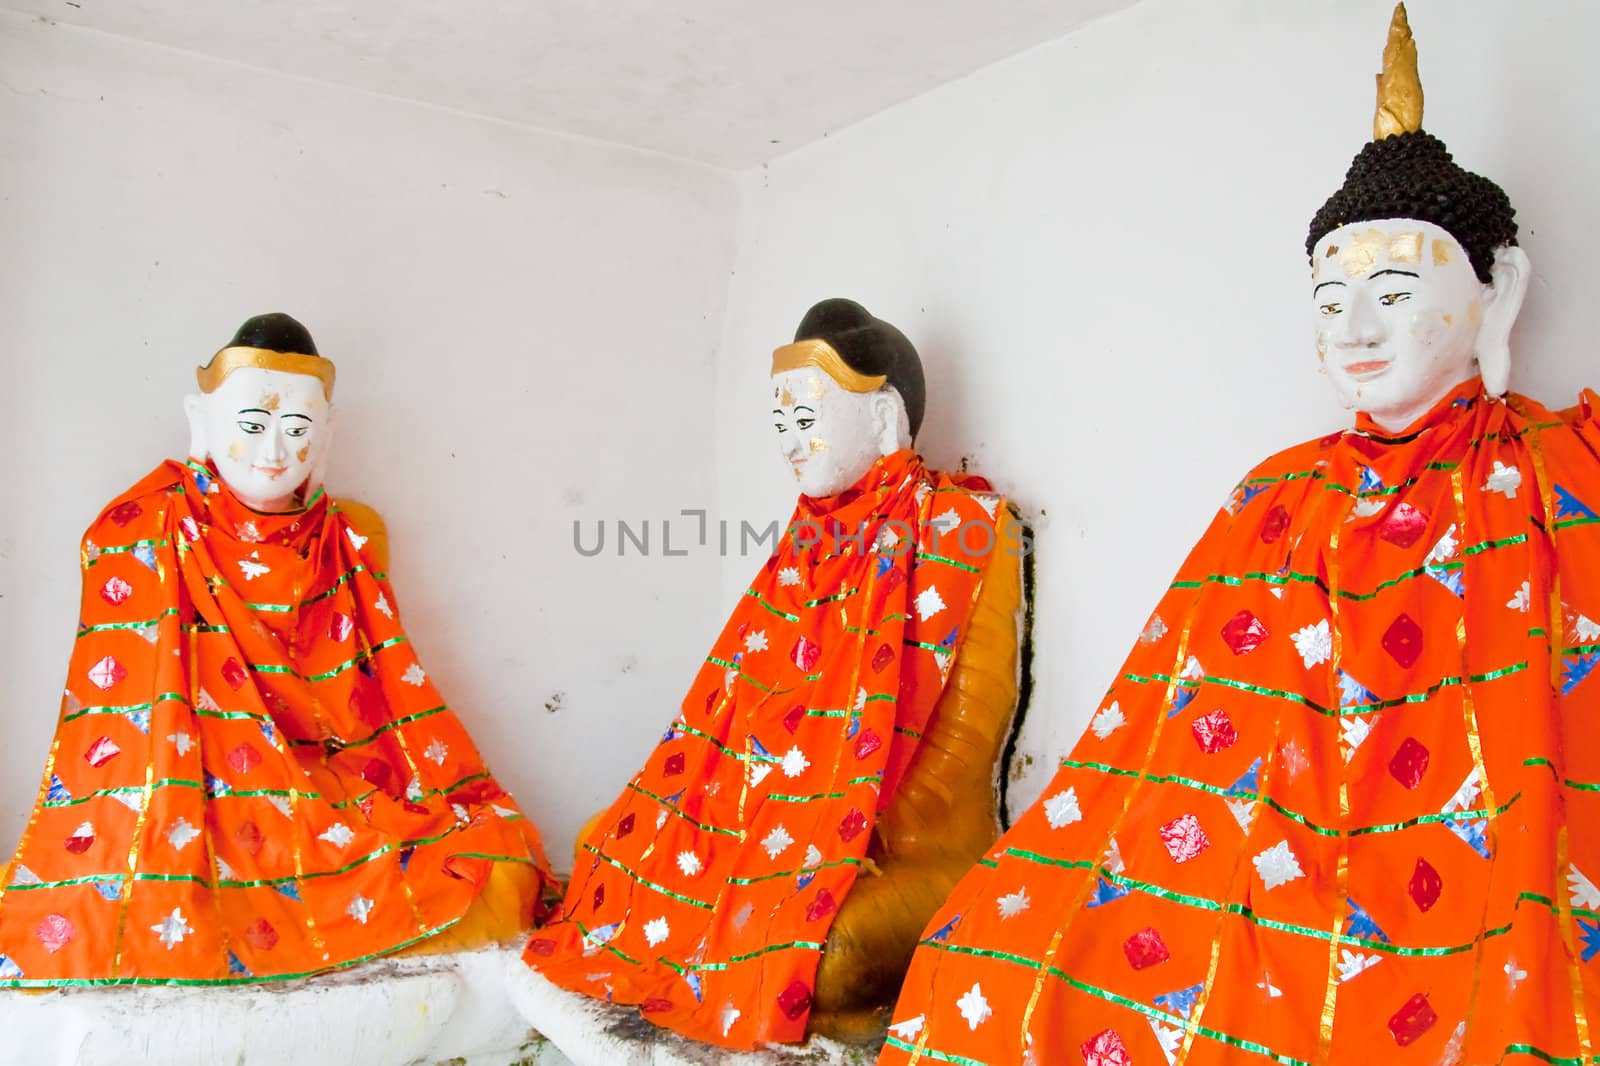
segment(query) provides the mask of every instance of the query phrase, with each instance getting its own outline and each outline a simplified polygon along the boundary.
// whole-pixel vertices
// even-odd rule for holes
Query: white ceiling
[[[734,168],[758,164],[992,62],[1052,39],[1133,0],[519,0],[0,0],[1,6],[67,23],[249,65]]]

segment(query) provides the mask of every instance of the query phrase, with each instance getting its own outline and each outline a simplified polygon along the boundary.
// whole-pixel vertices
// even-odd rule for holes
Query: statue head
[[[869,314],[861,305],[847,299],[830,299],[812,306],[797,329],[794,342],[773,352],[773,415],[781,447],[803,494],[816,498],[836,495],[860,480],[880,457],[908,448],[921,424],[925,397],[923,372],[916,350],[897,328]]]
[[[1375,137],[1355,158],[1342,185],[1314,217],[1307,237],[1317,348],[1323,367],[1345,405],[1365,413],[1385,429],[1402,430],[1462,382],[1481,374],[1487,392],[1498,397],[1508,389],[1510,366],[1509,337],[1530,277],[1528,259],[1518,246],[1514,211],[1505,193],[1491,181],[1457,166],[1442,141],[1421,130],[1422,94],[1416,66],[1416,49],[1402,4],[1395,9],[1379,81]]]
[[[201,393],[184,398],[191,432],[190,457],[213,462],[222,481],[245,505],[264,512],[290,511],[311,495],[320,484],[333,430],[331,398],[335,377],[334,364],[319,355],[307,329],[289,315],[277,313],[250,318],[239,329],[232,341],[196,372]]]

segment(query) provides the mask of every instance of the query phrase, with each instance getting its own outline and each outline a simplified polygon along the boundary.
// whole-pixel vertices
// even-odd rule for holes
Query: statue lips
[[[286,472],[288,468],[284,466],[257,465],[252,468],[265,474],[270,478],[275,479],[280,477]]]
[[[1391,366],[1392,360],[1366,360],[1348,364],[1344,368],[1345,372],[1355,378],[1363,380],[1369,380],[1382,374]]]

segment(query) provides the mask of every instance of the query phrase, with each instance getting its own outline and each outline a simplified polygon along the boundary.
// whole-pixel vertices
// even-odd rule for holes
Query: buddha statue
[[[883,1025],[922,926],[956,879],[999,836],[996,770],[1018,703],[1022,556],[1018,524],[982,478],[929,471],[911,447],[926,404],[921,361],[904,334],[850,300],[834,299],[815,305],[773,359],[770,405],[782,452],[801,494],[790,526],[727,623],[646,765],[580,834],[573,876],[558,921],[533,934],[524,957],[544,985],[639,1008],[645,1019],[696,1040],[733,1048],[802,1041],[810,1030],[853,1038]],[[552,997],[524,1015],[578,1063],[616,1060],[565,1027]]]
[[[1310,226],[1308,296],[1320,364],[1356,417],[1354,426],[1281,452],[1248,473],[1182,566],[1080,739],[1038,801],[960,882],[925,930],[891,1021],[882,1063],[1393,1063],[1588,1062],[1600,1004],[1600,681],[1590,679],[1600,655],[1600,396],[1558,413],[1507,389],[1511,330],[1531,274],[1504,191],[1459,167],[1439,140],[1423,130],[1415,46],[1402,6],[1391,23],[1374,136]]]
[[[487,770],[462,725],[436,692],[402,626],[394,591],[384,575],[382,524],[369,509],[333,501],[320,486],[333,426],[334,363],[319,354],[306,328],[285,314],[252,317],[197,375],[201,392],[185,400],[193,439],[187,463],[166,462],[106,507],[82,539],[82,609],[58,726],[33,813],[0,882],[0,987],[257,984],[303,977],[402,950],[458,950],[509,938],[531,922],[549,869],[536,832]]]

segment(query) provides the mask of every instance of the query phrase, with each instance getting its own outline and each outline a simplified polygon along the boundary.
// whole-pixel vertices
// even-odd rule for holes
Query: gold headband
[[[286,353],[251,347],[228,347],[217,352],[209,363],[196,369],[197,380],[202,392],[209,394],[217,389],[234,370],[247,367],[313,376],[322,382],[325,399],[331,401],[337,370],[331,360],[318,356],[294,353]]]
[[[826,341],[819,339],[806,339],[778,348],[773,352],[772,374],[814,366],[820,369],[846,390],[857,393],[873,392],[882,387],[888,379],[886,375],[865,375],[848,366],[836,350]]]

